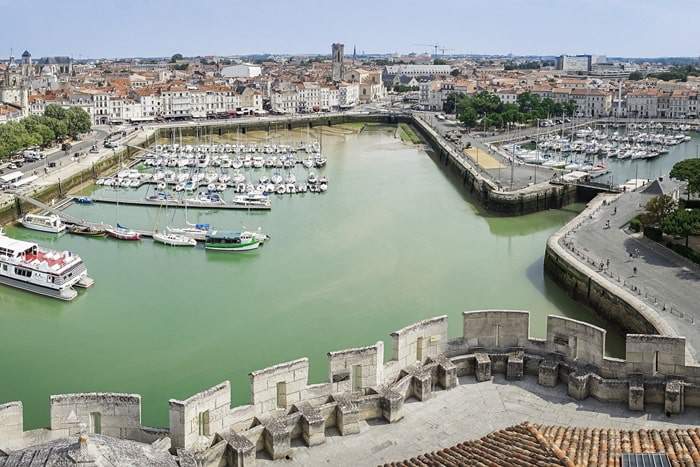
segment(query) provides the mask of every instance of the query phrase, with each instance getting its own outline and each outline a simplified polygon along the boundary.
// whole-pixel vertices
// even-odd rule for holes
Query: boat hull
[[[106,233],[109,237],[110,237],[121,240],[130,241],[136,241],[140,240],[140,236],[138,233],[128,234],[122,233],[108,229],[107,228]]]
[[[255,250],[261,246],[261,242],[257,241],[246,244],[227,244],[209,243],[205,243],[205,249],[215,251],[222,251],[235,253],[236,252],[245,252]]]
[[[35,224],[28,222],[24,221],[20,221],[23,227],[27,228],[27,229],[39,231],[49,233],[53,233],[57,234],[66,231],[66,225],[62,225],[59,227],[54,227]]]
[[[8,277],[0,275],[0,284],[30,292],[48,297],[66,301],[70,301],[77,297],[78,293],[73,287],[68,287],[61,289],[53,289],[26,282],[21,281]]]

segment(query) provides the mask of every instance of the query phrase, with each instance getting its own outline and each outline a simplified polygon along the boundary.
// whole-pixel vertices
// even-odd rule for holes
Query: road
[[[655,242],[648,240],[640,234],[630,234],[624,228],[628,221],[643,211],[643,207],[653,195],[634,192],[622,194],[615,202],[602,206],[561,242],[568,249],[574,248],[594,263],[602,276],[616,285],[625,288],[658,312],[660,317],[666,321],[678,335],[686,337],[692,354],[696,360],[700,360],[700,309],[697,305],[700,301],[700,267]]]
[[[109,134],[108,130],[102,127],[95,127],[91,132],[83,137],[83,139],[73,144],[68,152],[58,149],[48,152],[44,160],[24,163],[20,169],[26,176],[35,173],[38,175],[45,173],[46,168],[50,173],[53,169],[48,166],[50,162],[55,162],[57,167],[67,164],[76,153],[81,152],[87,152],[93,145],[97,145],[101,150],[103,139]]]

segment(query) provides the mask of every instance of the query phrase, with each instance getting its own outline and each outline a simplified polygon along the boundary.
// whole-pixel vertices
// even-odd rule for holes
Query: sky
[[[17,57],[27,48],[34,56],[68,55],[77,58],[102,58],[144,56],[238,55],[258,53],[289,54],[330,54],[330,43],[343,42],[348,55],[356,45],[358,53],[433,52],[431,47],[416,44],[439,44],[451,53],[535,55],[552,55],[585,53],[631,57],[700,56],[700,0],[354,0],[350,1],[320,0],[0,0],[0,56],[7,57],[12,49]]]

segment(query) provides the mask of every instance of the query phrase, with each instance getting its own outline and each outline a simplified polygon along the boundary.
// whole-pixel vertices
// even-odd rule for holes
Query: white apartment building
[[[571,92],[571,98],[576,104],[576,111],[579,116],[590,117],[595,117],[610,116],[612,109],[612,94],[607,92],[595,89],[573,89]]]
[[[248,64],[235,64],[237,65],[226,66],[221,69],[221,76],[225,78],[251,78],[256,77],[261,75],[262,71],[262,67],[258,65]]]
[[[325,111],[341,108],[351,108],[359,103],[359,83],[340,83],[335,87],[326,87],[316,83],[305,82],[297,85],[283,85],[272,91],[270,98],[271,110],[276,113],[286,114]]]

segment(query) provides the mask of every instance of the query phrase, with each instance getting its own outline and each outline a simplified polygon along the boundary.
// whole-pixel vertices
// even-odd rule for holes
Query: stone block
[[[439,355],[431,360],[438,364],[436,372],[437,376],[437,383],[445,389],[450,389],[456,387],[458,383],[457,372],[457,367],[452,361],[443,355]]]
[[[232,430],[222,434],[216,433],[214,440],[214,445],[223,440],[227,441],[228,448],[225,455],[226,459],[226,465],[234,467],[247,467],[254,466],[256,461],[256,446],[247,438],[239,434]]]
[[[414,395],[418,400],[423,401],[430,399],[432,392],[432,377],[430,371],[417,371],[412,375],[411,382],[411,388]]]
[[[523,376],[524,368],[524,358],[522,352],[517,353],[508,356],[506,371],[506,379],[511,380],[521,380]]]
[[[676,380],[666,381],[664,397],[665,414],[679,414],[684,412],[684,385],[682,381]]]
[[[380,403],[383,418],[390,423],[394,423],[403,418],[403,408],[404,398],[397,392],[387,387],[383,387],[378,391],[381,396]]]
[[[569,375],[568,384],[568,392],[569,396],[577,400],[581,400],[585,399],[589,396],[590,392],[589,381],[590,377],[590,373],[580,374],[573,372]]]
[[[550,387],[555,387],[558,383],[558,375],[559,363],[554,361],[547,360],[543,360],[540,364],[538,370],[538,383],[543,386]]]
[[[285,457],[291,451],[291,433],[283,419],[277,418],[273,418],[263,422],[264,427],[263,436],[265,449],[274,461]]]
[[[356,404],[348,398],[336,398],[337,402],[336,409],[336,425],[339,432],[344,436],[350,434],[355,434],[360,432],[359,424],[359,410]]]
[[[301,421],[302,435],[304,440],[309,447],[321,444],[325,442],[325,419],[321,414],[319,409],[312,406],[308,402],[303,402],[295,406],[301,414]]]
[[[644,411],[645,390],[644,388],[643,377],[640,375],[631,375],[629,382],[628,407],[630,411]]]
[[[475,355],[476,367],[475,375],[477,381],[481,382],[490,380],[492,375],[492,371],[491,361],[490,357],[486,354],[482,353],[478,353]]]

